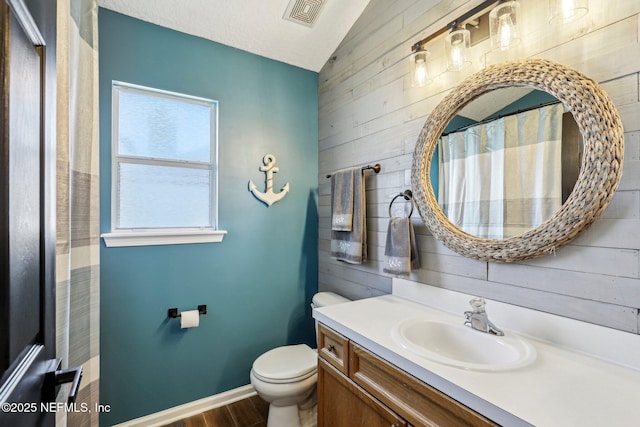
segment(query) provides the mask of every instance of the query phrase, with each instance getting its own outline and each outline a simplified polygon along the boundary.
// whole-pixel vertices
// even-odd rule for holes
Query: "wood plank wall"
[[[319,100],[319,290],[332,290],[354,299],[391,293],[391,277],[382,272],[389,203],[394,195],[409,187],[414,146],[425,119],[447,92],[461,81],[465,74],[444,73],[444,49],[440,40],[430,45],[433,83],[425,88],[411,88],[408,57],[411,45],[476,5],[480,1],[371,0],[370,4],[320,73]],[[602,217],[573,243],[558,250],[555,255],[516,264],[487,263],[461,257],[440,244],[428,231],[416,212],[414,218],[423,268],[412,273],[410,280],[485,297],[639,334],[640,282],[640,131],[639,75],[640,67],[640,0],[618,0],[613,7],[605,0],[591,0],[586,30],[576,25],[563,29],[547,24],[548,1],[522,0],[521,4],[522,42],[514,54],[520,58],[543,57],[571,66],[597,80],[613,99],[622,117],[625,133],[624,173],[620,188]],[[367,221],[370,261],[356,267],[329,258],[330,188],[326,174],[342,168],[376,163],[383,165],[381,174],[367,173]],[[470,73],[480,70],[482,61],[497,62],[502,58],[490,53],[487,40],[472,47]]]

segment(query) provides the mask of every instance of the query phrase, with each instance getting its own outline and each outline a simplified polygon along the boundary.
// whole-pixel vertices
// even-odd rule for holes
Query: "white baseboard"
[[[160,426],[192,416],[222,406],[256,395],[255,390],[251,384],[184,404],[142,417],[138,418],[119,424],[113,427],[155,427]]]

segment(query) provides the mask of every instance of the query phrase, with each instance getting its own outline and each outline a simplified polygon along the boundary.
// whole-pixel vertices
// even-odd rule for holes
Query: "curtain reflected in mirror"
[[[558,211],[573,189],[579,172],[582,148],[581,138],[575,120],[566,107],[549,93],[523,86],[499,89],[485,94],[462,109],[448,124],[439,142],[431,164],[432,183],[438,203],[446,217],[462,231],[481,238],[503,239],[523,234],[545,222]]]
[[[478,237],[501,239],[521,234],[549,219],[562,206],[562,116],[565,110],[561,103],[552,105],[493,120],[489,122],[467,127],[463,130],[445,135],[441,138],[439,150],[439,204],[446,216],[462,230]]]

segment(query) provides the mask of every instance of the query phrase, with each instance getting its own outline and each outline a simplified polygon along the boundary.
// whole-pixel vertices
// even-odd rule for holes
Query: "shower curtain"
[[[465,232],[484,238],[501,239],[518,235],[544,222],[560,208],[562,203],[561,147],[562,141],[562,116],[565,107],[559,103],[473,126],[463,131],[441,137],[439,155],[439,204],[449,220]]]
[[[99,387],[99,180],[98,159],[98,104],[97,5],[95,0],[58,0],[57,39],[57,189],[56,302],[56,351],[65,368],[82,365],[84,372],[76,405],[86,404],[91,410],[98,401]],[[56,415],[56,426],[98,426],[98,413],[93,409],[91,413],[59,411]],[[66,385],[58,397],[59,401],[66,401]]]

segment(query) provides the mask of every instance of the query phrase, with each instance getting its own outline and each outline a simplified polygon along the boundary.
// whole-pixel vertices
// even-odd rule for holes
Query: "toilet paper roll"
[[[189,311],[185,311],[181,312],[181,328],[191,328],[199,326],[199,310],[191,310]]]

